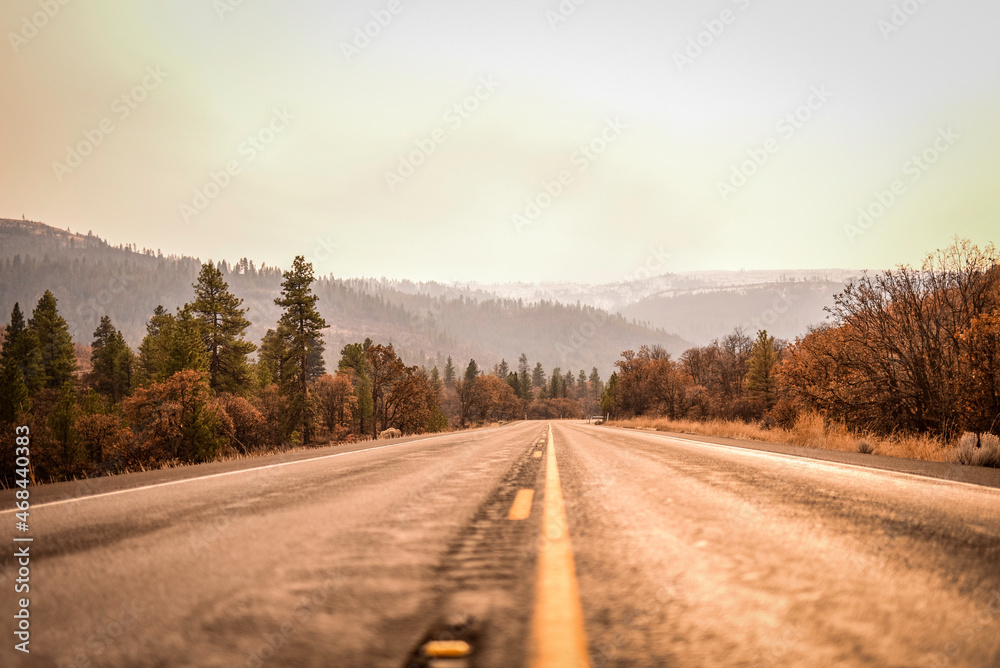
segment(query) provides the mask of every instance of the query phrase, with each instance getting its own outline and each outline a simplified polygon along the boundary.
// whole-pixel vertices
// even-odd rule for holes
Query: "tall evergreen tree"
[[[519,358],[518,365],[518,373],[519,387],[518,396],[527,401],[531,401],[532,397],[532,387],[529,364],[526,354],[522,353]]]
[[[307,377],[310,382],[317,380],[326,373],[325,361],[324,358],[325,346],[321,340],[310,344],[307,356]]]
[[[202,339],[201,328],[201,321],[194,316],[188,304],[175,315],[168,312],[161,306],[157,306],[151,319],[147,325],[147,334],[140,345],[138,358],[139,384],[146,385],[152,382],[162,381],[180,370],[208,371],[208,360]]]
[[[78,460],[85,458],[86,454],[79,441],[76,425],[78,412],[76,390],[71,382],[67,382],[62,386],[60,397],[48,416],[48,424],[51,436],[61,449],[60,455],[63,471],[67,473],[73,473]]]
[[[510,372],[509,364],[504,360],[506,359],[502,359],[496,370],[496,376],[502,380],[506,380]]]
[[[600,406],[602,414],[615,418],[617,410],[617,400],[618,378],[617,373],[612,373],[606,386],[602,393],[601,397]]]
[[[512,389],[514,392],[515,396],[520,396],[520,385],[517,372],[509,372],[507,376],[504,380]]]
[[[749,363],[749,371],[746,377],[746,387],[751,396],[763,402],[766,409],[773,407],[776,397],[776,382],[774,370],[778,360],[778,354],[775,344],[775,339],[767,334],[766,330],[760,330],[751,351]]]
[[[146,325],[146,333],[138,348],[137,372],[139,384],[145,385],[153,381],[156,377],[160,362],[160,356],[159,335],[168,320],[172,320],[172,316],[161,304],[155,308],[152,316]]]
[[[352,369],[358,376],[367,375],[367,360],[365,354],[367,348],[364,344],[358,343],[353,343],[345,346],[341,352],[341,358],[338,366],[338,370]]]
[[[201,335],[208,357],[210,387],[216,390],[240,394],[245,393],[250,373],[247,357],[257,347],[243,338],[246,330],[251,324],[244,316],[248,309],[242,308],[242,301],[231,293],[221,271],[210,263],[203,264],[197,282],[193,285],[196,299],[191,306],[193,314],[202,322]]]
[[[16,302],[10,316],[11,324],[7,326],[7,331],[4,337],[3,351],[0,355],[0,427],[13,424],[19,420],[21,416],[31,410],[31,397],[21,369],[29,367],[38,352],[24,324],[24,316],[21,312],[21,308]]]
[[[14,424],[20,420],[21,416],[30,411],[31,407],[30,395],[19,368],[13,358],[0,362],[0,427]]]
[[[456,372],[451,358],[449,355],[444,370],[443,381],[446,388],[450,389],[454,386],[456,378]]]
[[[479,369],[477,364],[474,359],[470,359],[469,365],[468,365],[464,375],[465,380],[470,382],[475,380],[475,378],[480,374]]]
[[[279,321],[278,335],[283,339],[287,354],[287,362],[293,370],[283,380],[283,389],[291,401],[294,421],[301,425],[303,442],[309,441],[311,427],[308,414],[309,352],[317,344],[322,344],[322,330],[328,326],[315,306],[319,298],[312,292],[311,286],[314,281],[313,268],[301,255],[295,258],[291,269],[283,273],[282,296],[275,299],[275,304],[284,309]]]
[[[549,396],[554,399],[555,398],[565,397],[565,380],[561,372],[561,368],[555,367],[552,372],[549,391]]]
[[[604,390],[604,385],[598,371],[597,367],[593,367],[589,378],[591,395],[598,403]]]
[[[40,389],[42,382],[41,352],[34,332],[28,328],[18,303],[14,304],[11,314],[10,324],[7,326],[3,348],[0,354],[0,368],[11,364],[18,369],[21,381],[29,391]]]
[[[532,374],[532,385],[536,388],[544,388],[546,385],[546,375],[541,363],[537,362]]]
[[[103,315],[94,334],[92,345],[91,361],[92,369],[88,378],[90,385],[99,393],[108,396],[116,403],[129,393],[133,379],[134,355],[127,345],[121,332],[115,329],[109,316]]]
[[[56,297],[47,289],[38,302],[27,327],[32,331],[37,342],[40,353],[41,373],[41,385],[46,388],[61,388],[67,383],[72,381],[77,367],[74,347],[66,320],[58,313]]]
[[[365,434],[372,430],[375,409],[372,397],[373,396],[369,365],[366,352],[372,345],[372,341],[366,338],[365,342],[349,344],[342,349],[338,370],[352,372],[357,403],[355,432]]]
[[[286,357],[284,338],[273,329],[268,329],[263,338],[259,347],[258,362],[258,380],[263,387],[273,383],[281,385]]]
[[[165,378],[183,370],[208,371],[208,359],[202,343],[202,327],[201,322],[193,313],[188,306],[179,309],[166,333],[166,354],[161,376]]]

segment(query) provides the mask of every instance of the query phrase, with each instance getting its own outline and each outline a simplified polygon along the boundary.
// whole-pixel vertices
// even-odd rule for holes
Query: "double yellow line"
[[[551,424],[549,426],[546,459],[546,473],[542,530],[542,540],[539,545],[534,612],[533,616],[530,664],[531,668],[586,668],[590,666],[572,549],[556,458]]]

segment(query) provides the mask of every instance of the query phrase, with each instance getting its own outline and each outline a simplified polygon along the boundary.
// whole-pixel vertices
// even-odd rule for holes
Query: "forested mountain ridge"
[[[828,308],[834,305],[834,296],[864,273],[858,270],[833,269],[807,270],[753,270],[665,273],[647,277],[634,275],[621,282],[603,284],[559,283],[511,283],[499,284],[416,282],[404,280],[368,279],[364,281],[365,290],[408,294],[423,294],[446,298],[482,301],[500,298],[530,303],[548,302],[589,306],[671,332],[694,344],[706,345],[740,327],[749,334],[763,328],[779,338],[791,341],[826,321]]]
[[[321,312],[330,326],[325,332],[327,362],[334,364],[343,345],[369,337],[393,343],[402,357],[412,364],[440,365],[449,354],[458,359],[474,357],[487,365],[525,353],[534,360],[577,370],[596,366],[608,372],[620,352],[654,340],[678,355],[688,343],[662,329],[654,329],[592,307],[547,301],[531,303],[479,294],[476,298],[398,289],[385,281],[321,277],[314,286]],[[89,343],[102,315],[109,315],[130,345],[137,346],[145,332],[146,324],[157,304],[172,310],[190,301],[202,260],[187,256],[166,256],[155,250],[123,245],[113,246],[92,233],[78,234],[33,221],[0,219],[0,311],[9,312],[16,301],[30,308],[47,288],[55,294],[75,341]],[[273,301],[280,291],[281,268],[255,264],[243,257],[235,262],[217,261],[235,295],[243,299],[251,325],[247,338],[259,342],[268,328],[274,328],[280,310]]]

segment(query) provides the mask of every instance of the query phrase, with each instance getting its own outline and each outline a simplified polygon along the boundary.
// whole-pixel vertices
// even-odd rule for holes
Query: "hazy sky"
[[[0,89],[4,98],[0,131],[0,216],[32,219],[168,252],[234,260],[242,256],[286,267],[296,253],[309,256],[320,273],[444,280],[622,280],[645,266],[661,271],[755,268],[878,268],[913,262],[957,234],[980,243],[996,240],[1000,217],[997,158],[1000,154],[1000,4],[990,0],[842,0],[834,3],[797,0],[482,2],[466,0],[386,0],[359,2],[248,0],[175,0],[171,2],[82,0],[5,0],[0,7]]]

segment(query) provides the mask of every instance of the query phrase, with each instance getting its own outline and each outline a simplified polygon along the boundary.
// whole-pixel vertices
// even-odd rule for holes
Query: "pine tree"
[[[308,443],[311,429],[308,412],[309,349],[323,342],[321,330],[328,326],[316,308],[318,297],[312,292],[311,285],[314,281],[313,267],[300,255],[295,258],[291,269],[283,273],[282,296],[275,299],[275,304],[284,309],[279,321],[278,335],[284,340],[290,372],[282,380],[283,390],[290,399],[293,421],[301,425],[303,442]]]
[[[602,380],[599,374],[597,367],[593,367],[589,378],[591,395],[597,400],[599,401],[604,389]]]
[[[74,348],[66,320],[58,313],[56,297],[48,289],[39,300],[27,327],[32,331],[37,342],[40,353],[41,373],[41,386],[47,388],[61,388],[67,383],[72,381],[77,367]]]
[[[515,396],[519,396],[520,388],[520,384],[518,374],[514,372],[509,372],[504,381],[514,390]]]
[[[72,474],[80,459],[85,458],[86,454],[84,450],[80,445],[76,427],[76,421],[79,411],[77,405],[77,395],[72,382],[66,382],[62,387],[60,398],[48,416],[48,424],[53,440],[61,446],[61,457],[63,470],[67,473]]]
[[[774,368],[778,360],[774,337],[768,336],[766,330],[760,330],[758,334],[750,355],[749,366],[749,371],[746,377],[746,387],[751,396],[763,402],[765,408],[770,409],[774,405],[776,398],[776,381],[774,373]]]
[[[30,392],[41,388],[42,379],[41,353],[34,332],[28,329],[18,303],[12,309],[10,324],[7,326],[3,348],[0,354],[0,367],[5,368],[9,365],[16,367],[18,371],[22,382]]]
[[[99,393],[108,396],[116,403],[129,393],[132,387],[134,360],[134,355],[127,345],[121,332],[115,329],[108,315],[104,315],[101,319],[98,327],[95,331],[91,357],[92,370],[88,377],[89,384]]]
[[[322,341],[310,343],[307,355],[307,377],[310,382],[316,381],[326,373],[325,361],[324,358],[325,346]]]
[[[210,387],[215,390],[240,394],[245,393],[250,371],[247,356],[257,348],[254,344],[245,340],[243,335],[251,323],[244,317],[247,309],[241,307],[243,301],[231,293],[221,271],[210,263],[203,264],[197,282],[193,285],[196,299],[191,306],[193,314],[202,322],[201,335],[208,357]]]
[[[532,387],[529,364],[526,354],[521,353],[518,364],[518,373],[519,387],[518,396],[527,401],[531,401],[532,397]]]
[[[449,389],[453,388],[456,380],[456,372],[451,358],[449,355],[444,370],[444,377],[443,375],[444,386]]]
[[[546,385],[546,375],[540,362],[537,362],[532,374],[532,385],[536,388],[544,388]]]
[[[208,361],[202,341],[201,323],[187,306],[165,320],[157,334],[154,344],[157,362],[153,378],[159,382],[181,371],[208,371]]]
[[[268,329],[263,338],[259,347],[258,362],[258,380],[262,388],[272,383],[281,384],[282,375],[284,371],[284,365],[286,358],[284,342],[284,337],[278,335],[274,329]]]
[[[550,383],[549,394],[550,398],[556,398],[565,397],[565,380],[561,372],[561,367],[555,367],[552,372]]]
[[[31,410],[31,402],[28,388],[24,382],[20,369],[13,359],[0,362],[0,427],[12,425],[20,421],[20,417]]]
[[[140,384],[147,385],[151,382],[160,379],[166,353],[166,330],[173,326],[174,318],[162,305],[158,305],[154,310],[153,314],[146,326],[147,333],[140,345],[138,351],[138,373]]]
[[[109,316],[104,314],[101,318],[98,326],[93,335],[94,339],[91,345],[92,349],[92,359],[93,361],[97,354],[106,347],[113,338],[116,331]]]
[[[617,373],[612,373],[606,386],[602,393],[600,404],[602,414],[614,418],[617,410],[617,397],[618,377]]]
[[[357,400],[357,407],[355,417],[355,433],[366,434],[372,430],[375,409],[372,397],[372,388],[370,380],[370,371],[366,351],[371,347],[372,343],[370,339],[366,339],[364,343],[357,343],[349,344],[342,349],[338,370],[342,372],[351,372],[354,378],[355,396]]]
[[[506,380],[510,372],[509,364],[502,358],[501,362],[496,369],[496,373],[497,377],[503,380]]]
[[[465,380],[469,382],[474,381],[479,374],[479,369],[477,364],[474,359],[470,359],[469,365],[468,365],[464,376]]]

